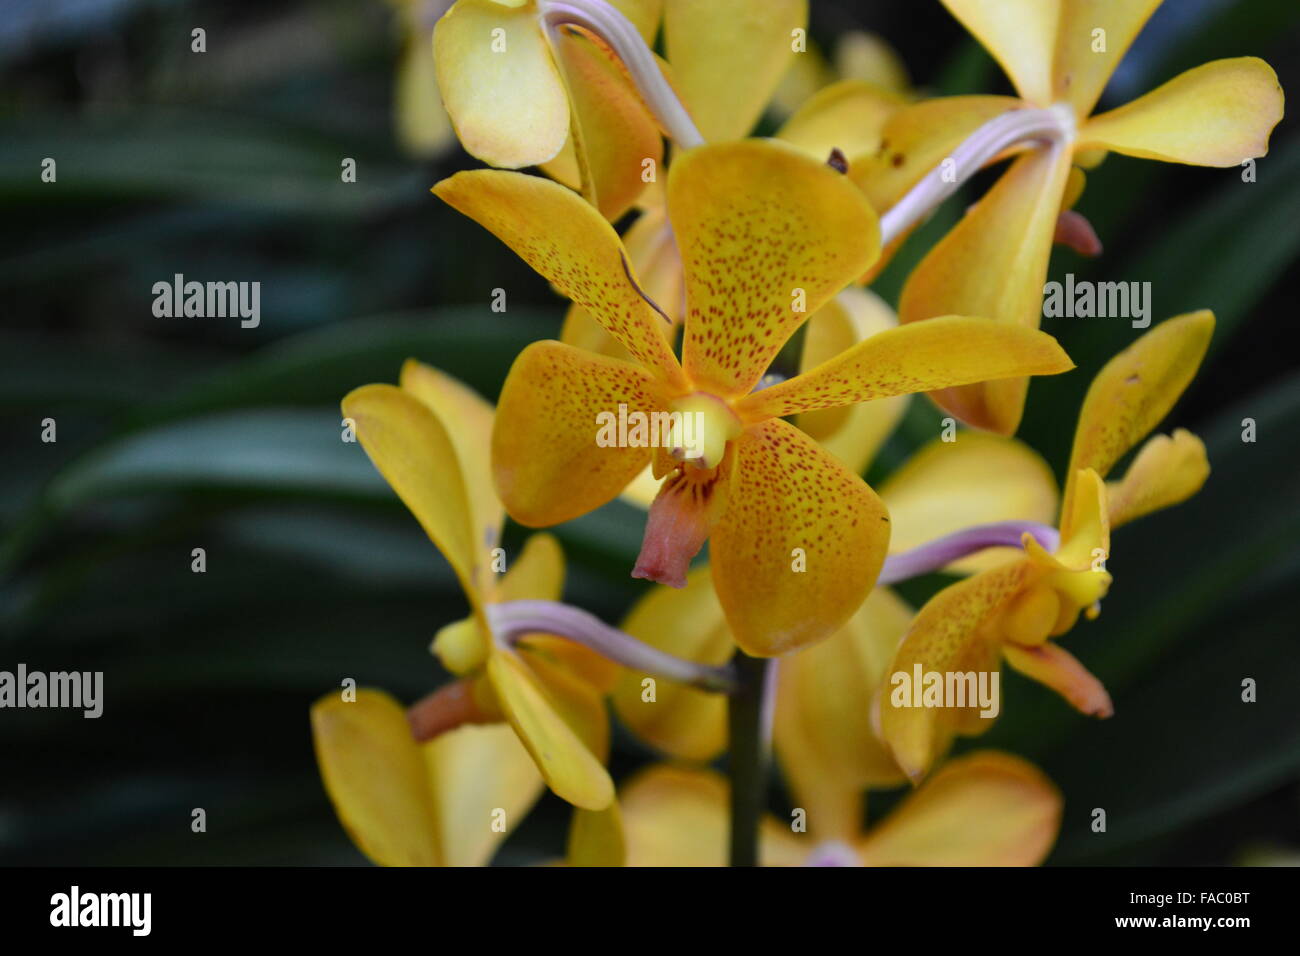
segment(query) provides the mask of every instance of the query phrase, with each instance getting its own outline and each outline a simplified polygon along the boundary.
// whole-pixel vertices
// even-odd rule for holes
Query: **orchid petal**
[[[552,340],[532,343],[516,359],[501,393],[492,440],[494,474],[498,493],[512,517],[531,528],[557,524],[586,513],[614,498],[650,461],[649,447],[623,447],[615,440],[605,447],[598,443],[606,415],[617,422],[622,404],[630,417],[636,411],[647,415],[666,406],[651,375],[637,366],[596,355]]]
[[[566,847],[566,861],[570,866],[583,867],[619,867],[625,864],[626,856],[622,818],[618,802],[613,802],[605,810],[574,809]]]
[[[1113,528],[1155,511],[1180,503],[1199,491],[1210,472],[1204,444],[1198,437],[1183,429],[1176,429],[1172,436],[1158,435],[1151,437],[1139,452],[1121,480],[1108,484],[1109,521]]]
[[[1103,718],[1111,717],[1114,709],[1110,698],[1101,682],[1067,651],[1051,641],[1035,647],[1025,647],[1007,642],[1003,647],[1003,652],[1009,665],[1025,675],[1057,692],[1083,714]]]
[[[753,129],[794,56],[791,40],[792,30],[807,28],[808,0],[769,0],[761,5],[748,0],[667,0],[664,12],[665,48],[677,87],[703,138],[710,142],[741,139]]]
[[[463,171],[437,184],[432,191],[446,202],[495,234],[564,295],[583,308],[618,339],[636,360],[671,383],[681,383],[681,371],[665,335],[666,322],[643,297],[619,236],[596,209],[562,185],[540,177],[498,170]]]
[[[915,791],[859,843],[859,852],[867,866],[1032,866],[1043,862],[1058,835],[1064,802],[1059,790],[1036,768],[1015,756],[991,751],[981,751],[951,760]]]
[[[891,553],[900,553],[971,526],[1014,520],[1054,524],[1060,500],[1051,468],[1034,450],[1014,439],[970,431],[960,431],[951,442],[938,438],[919,449],[877,489],[892,518]],[[1002,564],[1017,553],[1010,548],[991,548],[954,563],[949,570],[968,574]]]
[[[754,656],[776,656],[816,643],[838,630],[861,605],[877,576],[888,546],[889,518],[873,490],[798,429],[779,419],[749,427],[736,442],[736,454],[726,508],[713,529],[710,548],[715,587],[737,644]]]
[[[848,160],[851,168],[857,159],[875,153],[880,147],[881,135],[885,121],[907,102],[902,96],[865,82],[854,80],[843,80],[818,91],[785,122],[775,136],[798,147],[814,159],[826,161],[832,149],[839,149]]]
[[[777,140],[749,140],[699,147],[683,154],[671,165],[667,190],[669,213],[683,262],[688,308],[684,356],[687,373],[698,386],[724,397],[747,393],[767,370],[773,357],[800,324],[872,263],[880,250],[877,218],[862,196],[840,173]]]
[[[753,393],[735,404],[737,413],[751,421],[895,396],[1017,376],[1061,373],[1074,365],[1052,337],[1039,331],[1010,324],[957,316],[945,316],[880,332],[810,371],[782,383]]]
[[[818,839],[854,840],[861,829],[862,794],[870,786],[892,786],[905,779],[886,747],[874,734],[869,704],[883,682],[899,642],[911,622],[913,611],[890,590],[877,587],[841,630],[821,643],[783,659],[779,665],[778,692],[773,729],[776,751],[797,805],[807,810],[807,823]]]
[[[1267,154],[1270,133],[1283,116],[1284,96],[1275,72],[1263,60],[1253,57],[1217,60],[1184,72],[1157,89],[1117,109],[1091,118],[1080,128],[1077,149],[1101,148],[1131,156],[1203,166],[1230,167]]]
[[[1104,479],[1121,456],[1145,437],[1167,415],[1193,377],[1206,352],[1214,329],[1214,313],[1202,311],[1170,319],[1150,330],[1109,361],[1093,380],[1081,409],[1068,470],[1069,480],[1064,497],[1064,514],[1069,514],[1075,473],[1091,467]]]
[[[1070,166],[1070,156],[1067,150],[1040,149],[1016,159],[1006,173],[914,270],[903,291],[898,312],[903,324],[954,314],[985,316],[1001,324],[1037,329],[1041,320],[1043,288],[1053,237]],[[1003,434],[1013,434],[1019,425],[1029,380],[1017,377],[942,391],[931,395],[939,405],[972,426]]]
[[[558,154],[569,133],[570,112],[565,89],[538,20],[537,10],[531,5],[511,7],[487,0],[458,0],[433,28],[433,48],[439,89],[458,136],[468,152],[494,167],[519,168],[544,162]]]
[[[1021,96],[1035,105],[1045,107],[1053,102],[1052,67],[1062,0],[941,0],[948,9],[1000,64]]]
[[[1054,101],[1070,102],[1079,117],[1089,116],[1111,76],[1134,40],[1162,0],[1128,0],[1122,3],[1098,2],[1094,0],[1062,0],[1053,67]]]

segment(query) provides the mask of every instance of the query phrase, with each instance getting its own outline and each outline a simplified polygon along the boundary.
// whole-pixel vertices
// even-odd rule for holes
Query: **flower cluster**
[[[483,865],[546,788],[575,807],[567,858],[572,864],[718,864],[733,861],[815,865],[1038,864],[1054,844],[1063,803],[1052,783],[1021,758],[985,750],[946,760],[955,736],[982,734],[1001,710],[998,678],[1004,662],[1097,718],[1113,710],[1106,689],[1057,640],[1100,612],[1114,528],[1194,495],[1210,472],[1203,443],[1184,429],[1149,438],[1193,378],[1214,333],[1208,310],[1172,318],[1142,334],[1097,373],[1080,410],[1063,490],[1038,453],[1015,438],[1031,377],[1067,373],[1074,363],[1038,323],[1053,242],[1097,255],[1101,242],[1077,207],[1090,169],[1111,153],[1223,168],[1263,155],[1283,105],[1274,71],[1254,57],[1206,63],[1119,109],[1092,114],[1110,75],[1159,0],[942,0],[1006,71],[1018,95],[922,99],[899,81],[895,58],[877,40],[864,47],[879,68],[838,80],[806,45],[807,0],[456,0],[432,28],[433,67],[447,116],[465,150],[492,167],[460,172],[434,186],[434,195],[494,234],[571,303],[559,339],[532,343],[517,356],[494,407],[446,373],[411,360],[396,385],[363,385],[342,401],[365,451],[456,572],[472,613],[439,631],[431,649],[454,678],[408,710],[380,691],[322,698],[311,714],[322,778],[350,835],[382,864]],[[657,583],[616,628],[562,602],[564,559],[556,539],[539,531],[510,562],[495,561],[504,515],[531,529],[562,524],[622,496],[647,508],[642,552],[630,573]],[[911,273],[895,312],[866,287],[924,217],[974,173],[1000,163],[1003,173]],[[925,393],[955,421],[873,490],[861,477],[916,393]],[[608,701],[622,725],[669,760],[616,785],[607,769],[611,731]],[[792,824],[764,816],[764,758],[770,740],[796,806]],[[863,793],[910,782],[916,788],[884,821],[863,832]],[[889,585],[936,570],[956,579],[916,609]],[[600,421],[665,422],[660,441],[596,440]],[[788,115],[772,138],[751,135],[768,107]],[[772,366],[793,339],[799,372],[783,379]],[[727,751],[730,783],[707,766]],[[1121,478],[1110,471],[1137,447]]]

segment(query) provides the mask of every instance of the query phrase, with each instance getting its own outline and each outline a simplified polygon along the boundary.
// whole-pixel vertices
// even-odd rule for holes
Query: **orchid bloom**
[[[1112,72],[1160,0],[998,0],[943,0],[947,7],[993,55],[1009,76],[1019,96],[965,96],[939,99],[901,110],[885,125],[885,145],[874,162],[850,171],[877,207],[914,221],[905,209],[890,209],[896,196],[949,158],[951,181],[965,181],[979,166],[1021,149],[999,180],[914,270],[903,292],[898,310],[904,324],[955,313],[1037,328],[1042,316],[1041,296],[1060,212],[1070,207],[1083,189],[1083,167],[1095,165],[1106,152],[1192,165],[1231,167],[1266,154],[1270,132],[1283,115],[1283,94],[1273,69],[1254,56],[1219,60],[1191,69],[1129,104],[1096,116],[1091,113]],[[942,407],[973,426],[1005,434],[1015,432],[1023,411],[1028,380],[1013,378],[940,391],[933,396]]]
[[[604,765],[609,743],[609,726],[602,697],[615,677],[614,666],[584,648],[545,634],[533,634],[515,642],[492,626],[492,605],[521,600],[556,600],[562,588],[563,558],[557,542],[548,535],[533,535],[505,575],[499,578],[492,568],[504,512],[491,487],[488,443],[494,416],[491,406],[467,387],[436,369],[409,360],[402,370],[400,387],[376,383],[353,390],[343,401],[343,414],[352,421],[363,449],[453,568],[471,606],[471,617],[441,629],[432,648],[447,669],[462,677],[419,703],[411,710],[411,728],[418,739],[430,739],[463,724],[508,722],[555,794],[577,806],[600,811],[612,802],[614,789]]]
[[[852,830],[824,832],[818,812],[805,807],[807,832],[800,832],[768,815],[761,825],[761,858],[764,865],[805,866],[1032,866],[1041,863],[1051,849],[1060,827],[1063,801],[1058,790],[1039,770],[1016,756],[984,750],[950,761],[879,823],[863,833],[860,807],[853,807]],[[619,792],[628,866],[720,866],[726,864],[728,783],[714,771],[655,765],[641,772]]]
[[[667,187],[668,210],[683,258],[687,303],[682,365],[668,343],[663,316],[643,295],[621,241],[601,215],[569,190],[545,179],[495,169],[461,172],[434,187],[437,195],[496,234],[567,297],[580,304],[621,341],[635,361],[625,363],[553,341],[534,342],[517,357],[500,396],[492,449],[496,488],[513,519],[532,527],[562,523],[613,499],[650,461],[664,481],[652,507],[635,575],[681,586],[690,560],[710,537],[715,585],[737,643],[751,654],[773,657],[831,635],[864,600],[886,555],[890,519],[866,482],[780,417],[990,378],[1062,372],[1072,365],[1052,338],[1034,330],[954,316],[883,333],[789,381],[753,392],[775,354],[805,319],[869,266],[877,254],[874,213],[855,187],[834,170],[777,141],[748,140],[691,149],[672,164]],[[602,448],[603,417],[629,413],[693,415],[700,423],[698,448],[630,439]]]
[[[435,156],[445,151],[456,140],[450,120],[439,98],[431,40],[434,25],[451,5],[451,0],[389,0],[395,11],[402,43],[394,90],[394,122],[399,140],[406,151],[415,156],[426,157]]]
[[[1107,363],[1094,380],[1081,409],[1063,495],[1057,548],[1049,548],[1027,533],[1019,555],[943,589],[921,608],[896,653],[891,674],[996,672],[1002,658],[1015,669],[1057,691],[1083,713],[1107,717],[1113,709],[1105,688],[1077,659],[1049,639],[1070,631],[1081,612],[1095,618],[1112,579],[1106,568],[1112,529],[1152,511],[1183,502],[1201,487],[1209,473],[1203,442],[1185,430],[1152,438],[1140,450],[1120,482],[1103,483],[1111,468],[1164,418],[1193,377],[1208,346],[1214,324],[1213,314],[1203,311],[1171,319],[1152,329]],[[954,733],[979,734],[992,724],[974,707],[914,706],[887,685],[880,692],[880,729],[900,765],[914,778],[923,774],[947,747]]]
[[[573,184],[610,219],[617,219],[635,202],[645,186],[643,161],[659,164],[664,152],[659,122],[668,121],[662,114],[681,110],[647,44],[659,29],[661,0],[468,0],[458,0],[438,22],[433,33],[433,49],[441,97],[464,149],[490,165],[511,169],[537,165],[560,180]],[[655,83],[661,98],[646,100],[651,90],[638,90],[628,78],[628,69]],[[683,112],[676,120],[690,126]]]
[[[344,700],[338,692],[323,696],[312,708],[311,721],[317,758],[324,784],[338,815],[359,850],[376,864],[388,866],[480,866],[488,864],[497,846],[527,814],[543,790],[543,779],[515,732],[507,724],[465,725],[422,743],[415,740],[402,705],[384,692],[358,688],[355,700]]]

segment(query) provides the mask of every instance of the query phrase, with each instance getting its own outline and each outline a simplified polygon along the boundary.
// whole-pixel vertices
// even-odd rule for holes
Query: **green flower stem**
[[[757,866],[759,861],[759,826],[766,799],[767,770],[769,748],[767,726],[770,713],[770,684],[774,670],[771,661],[751,657],[738,650],[733,659],[737,687],[728,699],[730,798],[730,848],[729,861],[731,866]]]

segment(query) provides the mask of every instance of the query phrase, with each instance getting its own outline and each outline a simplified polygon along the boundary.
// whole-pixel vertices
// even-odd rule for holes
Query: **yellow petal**
[[[726,696],[695,689],[666,679],[653,679],[649,689],[645,683],[649,675],[625,668],[613,692],[613,703],[620,720],[640,739],[672,757],[703,762],[715,758],[726,746]],[[688,573],[686,586],[680,590],[658,585],[638,601],[621,627],[625,632],[641,641],[673,655],[704,664],[721,665],[731,657],[734,647],[719,603],[713,590],[710,568],[701,565]]]
[[[1003,650],[1008,663],[1020,672],[1057,692],[1081,713],[1101,718],[1107,718],[1113,715],[1113,705],[1103,685],[1074,656],[1053,642],[1049,641],[1036,647],[1024,647],[1011,643],[1004,644]]]
[[[1094,0],[1062,0],[1053,72],[1055,100],[1072,104],[1078,117],[1089,116],[1114,71],[1133,41],[1162,0],[1127,0],[1121,3],[1099,3]]]
[[[1284,96],[1275,73],[1266,62],[1252,56],[1215,61],[1186,71],[1150,93],[1122,107],[1091,119],[1080,129],[1077,149],[1101,148],[1136,157],[1207,166],[1228,167],[1267,154],[1269,135],[1283,116]]]
[[[889,518],[872,489],[799,430],[779,419],[749,427],[736,442],[736,456],[725,510],[712,532],[710,548],[715,587],[736,642],[752,656],[776,656],[814,644],[836,632],[862,604],[877,576],[888,546]]]
[[[1016,376],[1062,373],[1074,365],[1050,335],[1016,325],[958,316],[947,316],[880,332],[810,371],[780,384],[755,392],[735,404],[736,412],[750,421],[911,393]]]
[[[664,0],[608,0],[608,2],[632,22],[647,45],[653,46],[663,16]]]
[[[1054,557],[1060,566],[1077,571],[1099,567],[1098,558],[1103,564],[1110,551],[1110,539],[1106,488],[1097,472],[1091,469],[1084,469],[1072,477],[1070,483],[1075,491],[1066,504],[1061,523],[1061,543]],[[1031,551],[1037,546],[1030,544]]]
[[[899,553],[973,525],[1012,520],[1034,521],[1049,525],[1055,522],[1059,501],[1051,467],[1031,448],[1014,439],[970,431],[959,431],[952,443],[937,438],[913,454],[878,490],[890,514],[892,524],[891,553]],[[998,547],[956,562],[949,570],[964,573],[987,569],[1008,560],[1016,552]]]
[[[943,0],[944,5],[980,42],[1003,68],[1022,97],[1039,106],[1049,106],[1053,101],[1052,66],[1060,13],[1061,0]]]
[[[504,725],[467,726],[450,732],[423,746],[413,741],[403,706],[383,692],[362,688],[353,702],[344,702],[336,692],[321,698],[312,708],[313,739],[324,783],[343,824],[363,853],[380,865],[486,865],[497,843],[522,819],[541,791],[541,779],[513,732]],[[504,811],[506,832],[493,828],[493,811]]]
[[[492,440],[494,472],[497,490],[512,518],[530,527],[554,525],[586,513],[614,498],[650,462],[650,448],[598,444],[603,434],[618,442],[617,425],[623,405],[627,415],[652,413],[667,407],[651,376],[638,366],[602,357],[551,340],[530,344],[515,361],[501,393]]]
[[[1067,474],[1073,477],[1079,470],[1092,468],[1104,479],[1119,458],[1146,436],[1166,416],[1197,371],[1214,330],[1214,313],[1202,311],[1170,319],[1150,330],[1109,361],[1092,382],[1081,409]],[[1067,483],[1063,509],[1069,514],[1073,480]]]
[[[578,808],[574,810],[567,843],[566,860],[570,866],[585,867],[619,867],[625,865],[626,855],[622,820],[619,804],[615,801],[605,810],[595,811]]]
[[[1037,149],[1015,160],[1008,171],[927,256],[911,275],[900,298],[899,319],[907,323],[953,314],[983,316],[1005,325],[1038,328],[1042,311],[1042,294],[1054,232],[1070,166],[1069,152]],[[1013,434],[1020,423],[1028,381],[1023,376],[943,391],[932,396],[940,406],[972,426],[1002,434]]]
[[[698,386],[724,396],[747,393],[767,369],[772,358],[800,324],[872,263],[879,252],[879,226],[874,212],[846,177],[786,144],[770,139],[703,146],[680,155],[671,166],[667,190],[669,214],[683,262],[688,308],[684,356],[687,373]]]
[[[470,523],[470,504],[454,444],[443,424],[430,408],[413,395],[392,385],[372,384],[353,390],[341,402],[344,416],[355,421],[357,437],[369,457],[450,564],[471,602],[479,602],[479,588],[489,557],[489,548],[482,546]]]
[[[751,132],[794,55],[791,31],[807,28],[808,0],[769,0],[761,5],[748,0],[667,0],[664,12],[665,47],[677,87],[705,142],[736,140]]]
[[[652,765],[639,773],[622,788],[620,796],[626,841],[628,866],[714,867],[726,865],[728,856],[728,782],[718,773],[705,770],[691,770],[664,765]],[[765,817],[761,825],[761,861],[763,865],[793,865],[803,858],[803,846],[791,831],[770,817]]]
[[[875,153],[879,149],[882,130],[887,119],[906,102],[901,96],[869,83],[855,80],[843,80],[821,90],[811,98],[785,122],[777,133],[777,137],[796,146],[813,158],[825,162],[833,148],[838,148],[850,162],[850,168],[856,159]]]
[[[870,786],[891,786],[904,780],[903,774],[871,727],[870,703],[884,680],[895,651],[912,618],[913,611],[889,589],[876,588],[841,631],[821,643],[785,658],[779,664],[774,730],[776,752],[789,783],[795,803],[807,811],[807,824],[818,840],[854,840],[862,827],[862,794]]]
[[[490,437],[494,415],[492,405],[465,385],[447,374],[409,358],[401,369],[400,386],[428,406],[446,430],[454,445],[472,510],[474,541],[489,551],[497,545],[504,514],[491,482]]]
[[[952,760],[912,794],[862,840],[858,850],[868,866],[1032,866],[1041,863],[1057,839],[1064,801],[1058,789],[1039,770],[1017,757],[991,751],[980,751]]]
[[[960,665],[980,643],[991,639],[985,632],[1003,606],[1020,592],[1036,572],[1033,563],[1022,558],[983,572],[942,589],[922,607],[897,652],[890,670],[890,683],[882,690],[880,710],[882,735],[902,768],[913,778],[923,775],[946,749],[954,732],[952,708],[910,706],[909,683],[893,683],[893,675],[903,674],[912,683],[918,664],[923,675],[930,672],[948,673],[966,670]]]
[[[1024,106],[1020,100],[1003,96],[955,96],[927,100],[899,109],[887,119],[881,131],[881,148],[877,156],[851,161],[848,176],[863,191],[874,208],[882,212],[890,208],[925,175],[933,170],[981,125],[999,115]]]
[[[663,143],[658,127],[612,51],[602,43],[575,31],[559,30],[556,49],[563,68],[575,123],[572,133],[584,194],[608,220],[618,220],[637,200],[646,184],[643,178],[647,160],[656,171],[663,160]]]
[[[862,473],[905,413],[909,397],[897,396],[879,401],[802,413],[795,424],[818,441],[855,473]],[[897,317],[885,301],[869,290],[848,287],[810,317],[805,331],[799,371],[808,371],[875,334],[897,326]]]
[[[1172,436],[1158,435],[1151,438],[1138,453],[1121,481],[1108,484],[1109,525],[1113,528],[1155,511],[1180,503],[1199,491],[1210,472],[1204,444],[1198,437],[1183,429],[1176,429]]]
[[[395,122],[398,135],[405,149],[413,155],[426,157],[438,154],[451,144],[454,134],[449,117],[440,99],[430,36],[428,30],[418,30],[406,41],[398,63],[395,92]]]
[[[580,733],[587,731],[594,717],[593,702],[603,718],[603,706],[597,694],[575,681],[565,684],[549,680],[546,688],[515,652],[498,649],[488,658],[488,675],[504,713],[553,792],[573,805],[592,810],[602,810],[610,805],[614,794],[613,785],[603,764]],[[577,728],[569,723],[576,717],[582,721]]]
[[[561,598],[565,574],[563,551],[558,541],[552,534],[536,533],[528,537],[521,552],[509,566],[495,593],[495,601],[534,600],[557,601]]]
[[[534,4],[512,7],[487,0],[458,0],[434,27],[433,46],[439,87],[445,105],[462,144],[469,153],[496,167],[519,168],[547,161],[559,152],[569,133],[569,108],[564,87],[539,23]]]
[[[853,29],[839,35],[834,52],[835,69],[842,77],[866,82],[895,93],[906,94],[912,88],[906,67],[898,53],[878,34]]]
[[[498,170],[474,170],[459,173],[438,183],[432,191],[444,201],[490,230],[567,297],[582,307],[624,344],[634,358],[672,383],[681,381],[681,371],[664,333],[669,323],[641,296],[635,275],[617,234],[596,209],[562,185],[539,177]]]

